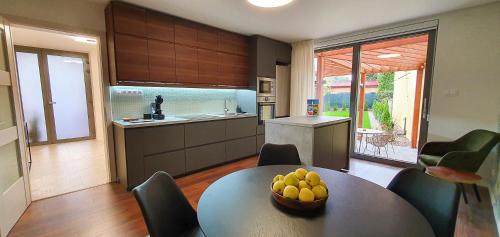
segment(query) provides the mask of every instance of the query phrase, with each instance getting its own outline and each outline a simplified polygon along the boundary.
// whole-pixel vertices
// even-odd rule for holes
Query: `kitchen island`
[[[349,155],[350,133],[351,118],[345,118],[326,116],[293,116],[295,117],[278,118],[265,121],[266,130],[265,139],[265,143],[284,144],[293,144],[297,147],[302,164],[326,168],[337,170],[349,170]]]

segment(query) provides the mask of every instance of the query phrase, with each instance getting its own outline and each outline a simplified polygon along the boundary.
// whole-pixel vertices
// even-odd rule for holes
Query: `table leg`
[[[475,184],[473,184],[474,192],[475,190],[476,197],[479,203],[480,201],[481,203],[481,200],[477,185]]]
[[[460,189],[461,189],[462,194],[464,198],[465,203],[468,204],[468,201],[464,186],[462,183],[460,183],[458,184]]]

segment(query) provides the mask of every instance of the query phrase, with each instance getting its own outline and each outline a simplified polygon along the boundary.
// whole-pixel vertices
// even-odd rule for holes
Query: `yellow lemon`
[[[273,179],[273,183],[279,181],[284,181],[284,176],[280,174],[276,175]]]
[[[306,181],[302,180],[300,180],[298,186],[299,190],[300,190],[304,189],[302,188],[311,189],[311,186],[308,185]]]
[[[328,187],[324,181],[325,180],[320,180],[319,186],[320,185],[324,187],[324,188],[328,190]]]
[[[283,192],[285,188],[285,183],[282,181],[279,180],[274,183],[272,188],[274,192],[281,194],[283,194]]]
[[[287,185],[284,190],[283,192],[283,196],[291,199],[296,200],[299,194],[299,189],[298,191],[297,187],[291,185]]]
[[[312,202],[314,200],[315,196],[313,192],[309,189],[305,188],[300,190],[299,195],[298,197],[300,201],[307,202]]]
[[[294,173],[295,173],[295,176],[300,180],[304,180],[305,178],[306,173],[307,175],[307,170],[306,170],[303,168],[299,168],[297,169],[296,169]]]
[[[305,180],[309,185],[313,187],[319,184],[320,182],[320,175],[317,173],[313,171],[311,171],[306,174]]]
[[[326,190],[323,186],[319,185],[317,185],[312,188],[312,192],[314,193],[314,197],[317,199],[323,199],[327,197],[328,195]]]
[[[292,173],[287,174],[284,179],[285,184],[287,185],[298,186],[299,181],[297,177],[295,176],[294,172],[290,172]]]

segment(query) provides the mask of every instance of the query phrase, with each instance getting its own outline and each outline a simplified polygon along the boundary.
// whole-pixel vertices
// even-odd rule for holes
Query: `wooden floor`
[[[147,236],[147,231],[140,210],[135,200],[130,192],[126,192],[119,184],[107,184],[96,187],[55,197],[33,202],[8,236]],[[481,189],[483,202],[479,203],[475,200],[471,189],[469,195],[470,205],[465,205],[462,200],[460,206],[455,237],[467,237],[471,236],[482,237],[498,236],[487,189]],[[204,171],[177,179],[178,184],[191,203],[195,208],[202,193],[212,182],[225,175],[238,170],[255,166],[257,159],[254,157]],[[358,160],[352,160],[351,167],[352,174],[369,180],[384,186],[396,171],[391,167]],[[377,171],[372,177],[367,173],[370,166]],[[380,174],[387,170],[386,174]]]

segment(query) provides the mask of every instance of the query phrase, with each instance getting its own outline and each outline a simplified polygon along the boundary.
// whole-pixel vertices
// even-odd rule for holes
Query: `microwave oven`
[[[275,97],[276,93],[276,79],[274,78],[257,77],[257,86],[256,91],[257,97]]]

